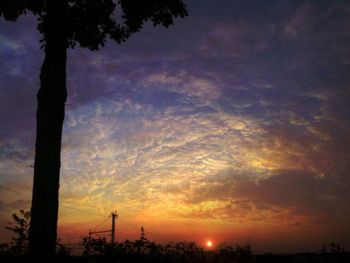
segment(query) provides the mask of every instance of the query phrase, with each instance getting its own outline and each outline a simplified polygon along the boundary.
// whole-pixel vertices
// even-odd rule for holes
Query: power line
[[[97,230],[98,230],[98,228],[104,225],[109,221],[110,215],[103,221],[103,222],[99,224],[92,228],[92,229]]]
[[[79,208],[76,208],[68,205],[62,204],[60,206],[73,210],[74,210],[85,213],[92,214],[99,216],[104,216],[102,214],[90,211]],[[5,190],[11,192],[22,195],[27,197],[31,197],[32,196],[27,193],[25,193],[15,190],[2,186],[0,186],[0,188]]]
[[[122,222],[133,228],[138,230],[139,232],[140,228],[140,227],[134,225],[127,222],[123,220],[121,220]]]
[[[63,204],[60,205],[60,206],[73,210],[80,212],[91,214],[96,215],[101,217],[103,216],[104,218],[104,215],[90,211],[78,208],[77,208]]]
[[[69,205],[61,204],[60,206],[73,210],[80,212],[96,215],[100,217],[105,216],[100,213],[98,213],[83,209],[70,206]],[[24,195],[25,196],[30,197],[30,195],[19,191],[8,188],[9,187],[0,186],[1,189],[18,194]],[[139,232],[140,228],[140,227],[127,222],[128,221],[122,220],[122,222],[131,227],[138,230]],[[107,223],[108,219],[109,221],[110,216],[101,223],[94,227],[94,229],[96,229]],[[151,235],[160,237],[161,235],[148,231],[146,233]]]
[[[25,193],[15,190],[11,189],[6,187],[0,186],[0,188],[11,192],[27,196],[29,197],[29,194]]]
[[[64,166],[59,168],[62,170],[67,170],[82,171],[87,171],[92,169],[80,168],[65,167]],[[28,166],[26,164],[25,167],[27,167],[34,168],[34,164],[33,163]]]
[[[122,222],[128,225],[133,228],[138,230],[139,232],[140,230],[142,228],[135,225],[129,223],[124,220],[122,220]],[[155,236],[161,237],[162,236],[153,232],[147,231],[145,231],[147,235],[148,234]]]

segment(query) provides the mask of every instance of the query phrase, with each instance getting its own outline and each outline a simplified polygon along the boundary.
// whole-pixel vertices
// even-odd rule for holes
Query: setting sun
[[[213,244],[212,241],[207,241],[206,244],[207,247],[210,248],[214,245]]]

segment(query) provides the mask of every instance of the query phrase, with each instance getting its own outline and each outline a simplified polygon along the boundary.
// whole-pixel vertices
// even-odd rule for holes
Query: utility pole
[[[111,214],[112,218],[112,222],[111,237],[111,243],[114,244],[115,242],[115,221],[117,217],[118,219],[118,215],[116,210],[115,212],[112,212]]]
[[[115,222],[118,217],[117,211],[113,212],[112,212],[110,216],[112,217],[112,228],[110,230],[96,231],[89,231],[89,240],[91,240],[92,235],[97,234],[106,233],[110,232],[111,234],[111,244],[114,244],[115,242]]]

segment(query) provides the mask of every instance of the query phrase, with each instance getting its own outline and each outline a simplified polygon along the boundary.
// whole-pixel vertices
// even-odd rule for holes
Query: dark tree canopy
[[[162,25],[167,27],[173,23],[173,19],[177,17],[183,17],[187,15],[187,11],[184,4],[181,0],[67,0],[67,8],[65,18],[62,22],[66,30],[65,31],[67,38],[68,47],[73,47],[77,44],[92,50],[96,50],[103,46],[108,38],[112,38],[118,43],[124,42],[130,35],[140,30],[145,22],[149,21],[156,25]],[[48,3],[53,0],[10,0],[8,1],[0,0],[0,15],[10,21],[15,21],[21,15],[31,12],[38,18],[38,30],[44,35],[46,31],[47,24],[50,20],[47,16],[47,9]],[[43,40],[45,46],[45,36]]]

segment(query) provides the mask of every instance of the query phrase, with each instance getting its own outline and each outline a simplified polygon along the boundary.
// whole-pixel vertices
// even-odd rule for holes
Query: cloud
[[[317,6],[311,3],[306,3],[297,8],[297,9],[284,28],[283,35],[287,40],[299,38],[301,34],[305,34],[309,32],[317,23],[318,16],[317,11]]]
[[[142,84],[150,89],[154,88],[165,89],[168,91],[181,94],[189,98],[194,98],[207,104],[213,100],[217,99],[220,95],[220,88],[211,79],[192,76],[188,73],[183,71],[176,74],[164,73],[156,73],[149,76],[144,80],[143,79]]]
[[[16,52],[20,52],[23,48],[24,50],[24,45],[21,43],[16,41],[10,40],[12,39],[7,38],[0,34],[0,49],[3,49],[3,47],[12,49]]]
[[[252,53],[268,50],[272,47],[272,42],[276,36],[276,25],[273,23],[267,23],[259,24],[260,30],[257,30],[255,22],[248,21],[243,19],[237,21],[223,22],[216,24],[201,44],[200,51],[203,56],[219,56],[240,57],[249,55]]]
[[[349,168],[341,161],[346,159],[346,155],[337,153],[337,140],[325,140],[316,133],[317,122],[312,124],[303,121],[301,126],[295,114],[287,111],[285,121],[291,125],[270,123],[263,120],[245,118],[221,112],[180,112],[175,108],[169,108],[163,112],[151,107],[146,108],[134,101],[116,101],[112,98],[78,108],[68,113],[66,134],[63,149],[63,162],[69,169],[63,171],[62,188],[64,200],[88,207],[93,206],[102,211],[117,203],[121,210],[125,209],[137,217],[158,208],[162,210],[162,219],[171,215],[183,218],[205,218],[205,212],[212,218],[254,222],[263,218],[274,222],[280,218],[293,218],[298,222],[309,222],[313,217],[334,215],[333,207],[343,207],[344,192],[336,195],[338,182],[348,184],[344,176],[339,174],[342,169],[346,173]],[[183,210],[180,214],[175,211],[178,206]],[[230,172],[220,173],[230,167]],[[337,170],[330,171],[338,166]]]
[[[220,113],[190,113],[178,115],[170,109],[162,113],[154,109],[145,109],[133,101],[115,101],[111,99],[92,105],[86,105],[68,112],[66,131],[63,143],[62,176],[61,187],[63,200],[85,206],[93,206],[103,210],[117,203],[120,210],[127,209],[128,213],[140,214],[146,208],[148,203],[152,207],[158,203],[165,203],[165,211],[172,210],[171,204],[175,204],[186,195],[191,193],[192,188],[200,178],[208,174],[215,173],[234,163],[244,162],[234,158],[238,155],[240,141],[250,140],[251,128],[257,125],[252,120]]]
[[[203,219],[215,218],[230,222],[240,222],[243,224],[257,224],[258,221],[269,222],[276,222],[289,225],[296,223],[306,226],[316,226],[323,222],[325,227],[329,227],[340,217],[344,217],[349,218],[350,207],[349,206],[349,196],[346,190],[350,183],[349,180],[344,181],[342,186],[329,175],[325,175],[321,177],[316,174],[307,172],[303,170],[286,170],[284,171],[276,171],[271,175],[267,177],[262,177],[242,174],[232,171],[219,174],[204,179],[201,184],[188,199],[187,201],[193,204],[193,210],[182,216],[194,216]]]

